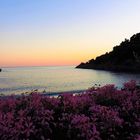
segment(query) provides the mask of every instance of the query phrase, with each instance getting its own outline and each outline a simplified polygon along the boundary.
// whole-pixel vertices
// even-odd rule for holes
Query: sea
[[[140,74],[126,73],[122,72],[116,73],[118,72],[113,72],[100,70],[82,69],[76,69],[75,66],[48,66],[44,67],[26,67],[6,68],[2,68],[2,72],[0,72],[0,94],[6,95],[13,94],[17,94],[28,93],[35,90],[36,91],[52,94],[56,93],[60,93],[77,92],[86,90],[94,86],[102,86],[108,84],[115,84],[117,88],[121,88],[124,82],[125,82],[132,80],[136,80],[139,85],[140,81]]]

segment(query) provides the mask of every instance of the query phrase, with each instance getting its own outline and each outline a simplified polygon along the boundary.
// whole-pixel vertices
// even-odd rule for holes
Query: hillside
[[[134,35],[129,39],[130,40],[126,39],[120,43],[120,45],[114,47],[112,51],[108,53],[108,52],[100,56],[96,57],[96,60],[92,59],[85,63],[82,63],[75,68],[93,69],[107,70],[116,71],[121,71],[136,72],[140,72],[140,33],[138,33]]]

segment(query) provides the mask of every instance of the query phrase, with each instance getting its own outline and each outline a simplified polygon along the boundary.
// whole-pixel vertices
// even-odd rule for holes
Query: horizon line
[[[57,67],[70,66],[77,66],[75,64],[71,65],[72,64],[68,65],[32,65],[30,66],[30,65],[16,66],[4,66],[0,67],[1,69],[4,68],[12,68],[23,67]]]

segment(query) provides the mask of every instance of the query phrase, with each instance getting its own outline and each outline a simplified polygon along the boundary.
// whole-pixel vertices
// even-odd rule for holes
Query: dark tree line
[[[90,68],[112,70],[110,69],[114,70],[117,69],[121,70],[121,68],[125,69],[129,69],[130,65],[131,67],[131,69],[136,69],[140,68],[140,33],[138,33],[134,35],[129,39],[130,40],[126,39],[120,43],[120,45],[114,47],[112,51],[108,53],[108,52],[100,56],[96,57],[96,60],[92,59],[85,63],[81,63],[77,68]]]

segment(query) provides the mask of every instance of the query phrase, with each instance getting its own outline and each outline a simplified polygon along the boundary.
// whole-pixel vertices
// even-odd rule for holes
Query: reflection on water
[[[11,93],[19,93],[36,89],[38,89],[41,91],[45,90],[48,92],[62,92],[69,91],[84,90],[88,88],[93,86],[95,84],[105,85],[106,84],[114,84],[119,87],[121,87],[122,83],[133,79],[138,81],[139,83],[140,78],[140,74],[135,74],[117,73],[105,71],[97,70],[79,69],[75,69],[74,66],[64,66],[62,67],[30,67],[10,68],[5,68],[4,67],[3,72],[0,73],[0,93],[8,94]]]

